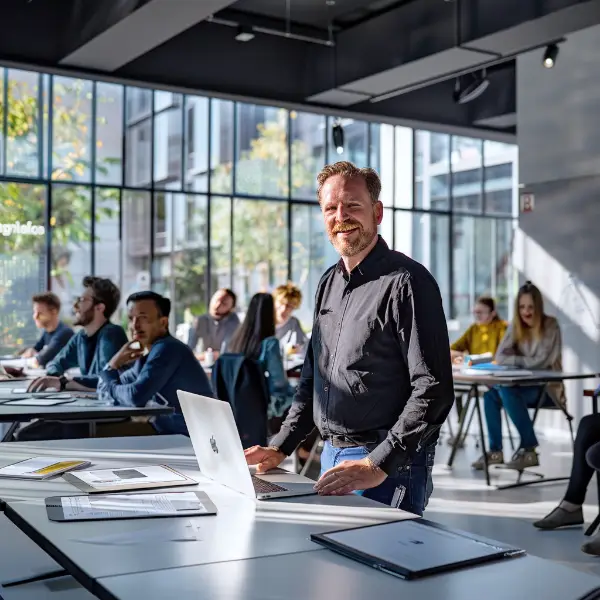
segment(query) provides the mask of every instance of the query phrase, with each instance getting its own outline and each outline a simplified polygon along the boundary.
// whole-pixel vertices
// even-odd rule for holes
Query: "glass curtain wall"
[[[0,355],[31,343],[37,335],[31,319],[30,295],[49,288],[61,297],[65,321],[72,319],[71,305],[86,274],[110,277],[121,287],[123,299],[136,290],[151,288],[172,297],[172,328],[205,311],[211,294],[221,286],[233,287],[239,297],[239,309],[243,313],[252,294],[292,280],[301,288],[305,299],[297,314],[307,330],[311,329],[314,295],[321,273],[338,259],[326,236],[316,196],[316,176],[327,161],[347,160],[379,170],[385,214],[380,232],[389,245],[426,264],[439,282],[448,318],[468,321],[474,297],[485,292],[496,296],[506,318],[515,284],[511,258],[515,217],[517,148],[512,145],[314,113],[0,67]],[[331,137],[334,123],[344,128],[344,148],[338,148]],[[123,320],[122,307],[114,320]]]

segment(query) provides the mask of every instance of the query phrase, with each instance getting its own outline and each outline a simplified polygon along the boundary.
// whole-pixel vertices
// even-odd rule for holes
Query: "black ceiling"
[[[557,40],[568,45],[568,33],[600,23],[600,0],[317,0],[2,0],[3,25],[0,40],[0,63],[32,65],[117,77],[148,83],[179,86],[200,91],[356,113],[377,117],[514,133],[516,120],[515,55]],[[481,97],[462,106],[452,100],[457,74],[479,73],[484,66],[491,84]],[[234,39],[240,25],[253,30],[255,38],[243,43]]]

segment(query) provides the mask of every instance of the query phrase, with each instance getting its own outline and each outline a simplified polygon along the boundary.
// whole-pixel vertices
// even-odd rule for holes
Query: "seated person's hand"
[[[262,473],[275,468],[285,459],[285,454],[282,452],[272,447],[254,446],[243,451],[248,465],[258,465],[257,472]]]
[[[109,363],[110,367],[115,370],[119,370],[124,366],[136,360],[142,356],[144,352],[140,342],[132,341],[134,342],[127,342],[112,358]]]
[[[25,373],[23,368],[17,368],[8,366],[4,366],[3,368],[7,375],[14,378],[18,378],[23,377]]]
[[[453,358],[453,364],[458,365],[462,365],[464,362],[464,357],[465,356],[461,355]]]
[[[29,392],[40,392],[51,388],[60,391],[61,387],[60,378],[53,376],[43,376],[45,377],[40,377],[32,381],[27,390]]]
[[[25,359],[34,357],[36,354],[36,352],[34,348],[28,348],[21,353],[21,357]]]

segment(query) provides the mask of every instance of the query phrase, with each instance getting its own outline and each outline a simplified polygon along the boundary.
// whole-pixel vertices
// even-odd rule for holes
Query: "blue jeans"
[[[432,474],[435,451],[435,443],[424,448],[424,450],[415,455],[413,462],[408,466],[404,467],[398,475],[388,476],[384,482],[377,487],[358,492],[367,498],[422,516],[433,489]],[[345,460],[357,460],[365,458],[369,453],[366,447],[335,448],[326,440],[321,457],[321,474]]]
[[[484,400],[485,415],[489,438],[490,451],[502,451],[502,421],[501,410],[503,406],[519,433],[521,440],[519,448],[534,448],[539,446],[528,409],[537,407],[541,386],[514,387],[498,386],[489,389],[483,396]],[[546,395],[543,405],[547,405],[552,403],[551,399]]]

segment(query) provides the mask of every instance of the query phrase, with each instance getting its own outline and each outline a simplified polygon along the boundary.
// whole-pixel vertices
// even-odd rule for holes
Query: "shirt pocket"
[[[370,374],[366,371],[350,370],[344,371],[344,376],[347,383],[349,392],[355,397],[368,393],[368,388],[365,382],[366,377]]]

